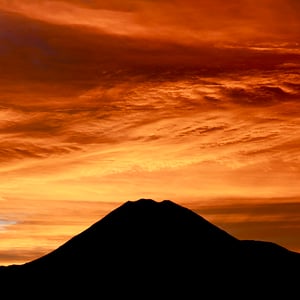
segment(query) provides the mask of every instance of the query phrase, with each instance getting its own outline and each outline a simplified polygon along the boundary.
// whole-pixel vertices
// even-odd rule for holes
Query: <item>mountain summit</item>
[[[183,292],[187,295],[195,295],[201,291],[214,296],[241,296],[238,291],[242,290],[250,295],[276,295],[296,292],[298,287],[297,273],[300,266],[300,254],[288,250],[278,245],[262,241],[244,241],[238,239],[209,222],[194,212],[169,200],[158,202],[151,199],[141,199],[126,202],[84,231],[75,236],[55,250],[44,256],[25,264],[0,268],[0,283],[12,293],[21,292],[13,288],[17,286],[23,286],[22,296],[37,296],[37,287],[55,294],[59,292],[69,297],[78,296],[78,293],[103,293],[113,295],[122,289],[122,297],[138,295],[141,290],[146,294],[175,296]]]

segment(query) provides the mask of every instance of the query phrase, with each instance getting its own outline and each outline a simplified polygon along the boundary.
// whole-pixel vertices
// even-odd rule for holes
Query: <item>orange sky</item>
[[[158,200],[169,199],[193,209],[205,218],[239,238],[273,241],[292,250],[300,251],[300,58],[300,2],[296,0],[243,0],[239,1],[203,0],[136,0],[80,1],[0,0],[0,260],[0,265],[27,262],[51,251],[98,220],[125,201],[146,198]]]

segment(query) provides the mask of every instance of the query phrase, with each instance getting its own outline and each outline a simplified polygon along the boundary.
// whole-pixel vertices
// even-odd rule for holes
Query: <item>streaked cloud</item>
[[[190,204],[190,207],[196,212],[203,216],[208,220],[219,226],[223,229],[230,232],[235,236],[241,239],[263,240],[277,243],[299,253],[300,245],[297,238],[299,230],[300,210],[299,198],[295,199],[264,199],[264,201],[256,199],[246,199],[237,204],[227,203],[232,201],[232,199],[223,199],[223,204],[218,201],[218,205],[209,205],[196,208],[197,205]],[[293,247],[289,246],[294,243]]]
[[[16,224],[16,222],[12,220],[0,219],[0,231],[5,230],[5,227]]]

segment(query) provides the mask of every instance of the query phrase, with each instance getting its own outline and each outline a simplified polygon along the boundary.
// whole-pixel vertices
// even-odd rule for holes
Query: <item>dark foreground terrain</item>
[[[271,299],[279,297],[283,299],[299,299],[300,291],[300,254],[272,243],[261,241],[239,240],[206,220],[192,211],[169,200],[158,202],[148,199],[142,199],[135,201],[129,201],[112,211],[99,221],[52,252],[38,259],[25,264],[0,267],[0,276],[1,292],[5,299],[34,299],[113,299],[134,297],[141,299],[170,299],[175,297],[185,299]]]

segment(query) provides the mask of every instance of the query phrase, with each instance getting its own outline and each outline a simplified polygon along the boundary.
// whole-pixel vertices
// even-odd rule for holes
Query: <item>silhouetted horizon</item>
[[[70,239],[65,243],[58,248],[60,248],[74,239],[77,235],[79,236],[84,234],[88,231],[95,227],[100,221],[110,218],[120,210],[122,210],[130,206],[135,203],[140,206],[141,204],[149,207],[156,204],[166,205],[170,204],[184,209],[189,211],[195,214],[212,227],[214,227],[216,231],[218,231],[223,234],[229,236],[234,239],[239,240],[231,234],[220,228],[208,221],[202,216],[190,209],[185,208],[185,207],[167,199],[158,201],[153,199],[145,198],[141,198],[136,200],[130,200],[126,201],[118,207],[112,210],[112,211],[82,232],[76,235]],[[254,242],[272,246],[286,250],[292,253],[300,254],[299,252],[289,249],[277,243],[268,241],[258,240],[249,240],[239,239],[241,241],[248,243]],[[54,251],[50,251],[50,252],[38,258],[24,263],[18,264],[13,264],[5,266],[0,266],[1,267],[8,267],[12,265],[17,266],[27,264],[40,259],[52,253]]]
[[[252,295],[258,292],[271,295],[280,292],[296,292],[297,272],[300,265],[300,254],[270,242],[250,240],[240,240],[210,222],[195,212],[170,200],[157,201],[142,198],[135,201],[128,201],[113,210],[94,224],[53,251],[37,259],[21,265],[1,266],[0,271],[0,279],[4,287],[13,287],[19,285],[26,287],[29,296],[36,294],[35,288],[30,288],[31,284],[56,292],[60,291],[71,296],[86,289],[94,293],[99,290],[109,292],[108,286],[112,284],[125,288],[124,295],[128,295],[135,290],[130,288],[134,281],[144,288],[151,289],[151,293],[159,290],[173,294],[185,288],[194,293],[199,289],[215,295],[220,295],[218,288],[211,290],[213,286],[227,287],[221,294],[234,296],[236,292],[232,285],[243,289]]]

